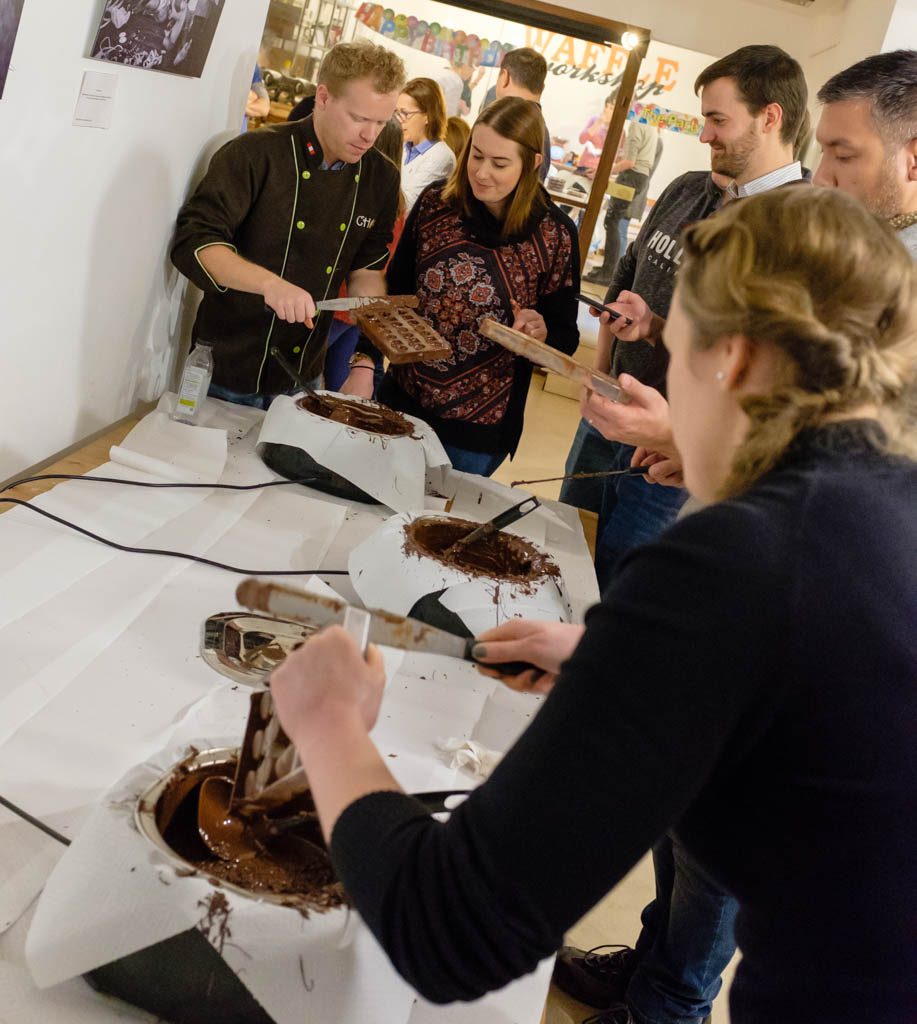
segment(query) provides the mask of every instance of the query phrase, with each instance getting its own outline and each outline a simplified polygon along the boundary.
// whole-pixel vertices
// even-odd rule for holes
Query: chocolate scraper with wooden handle
[[[235,596],[244,607],[269,613],[279,618],[324,626],[343,623],[347,610],[358,611],[344,601],[249,578],[238,585]],[[367,641],[400,649],[439,654],[477,663],[472,653],[475,643],[474,637],[460,636],[413,618],[405,617],[379,610],[363,611],[368,617]],[[524,662],[503,662],[498,664],[482,663],[488,668],[507,676],[515,676],[527,670],[541,671],[537,666]]]

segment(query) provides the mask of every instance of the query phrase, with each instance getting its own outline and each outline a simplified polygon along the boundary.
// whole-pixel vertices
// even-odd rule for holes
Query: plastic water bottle
[[[212,346],[208,343],[198,341],[184,363],[180,386],[172,416],[173,420],[193,425],[198,422],[200,411],[209,388],[213,372]]]

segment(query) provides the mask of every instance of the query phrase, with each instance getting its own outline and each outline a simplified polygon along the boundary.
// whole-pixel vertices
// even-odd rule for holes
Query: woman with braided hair
[[[736,934],[742,957],[730,995],[732,1024],[903,1024],[917,1019],[917,474],[912,416],[917,358],[917,270],[895,234],[847,196],[830,190],[780,189],[730,205],[686,232],[678,285],[666,331],[669,399],[687,486],[710,505],[676,523],[658,541],[630,553],[584,627],[513,620],[479,637],[475,655],[491,665],[522,659],[539,667],[508,680],[515,688],[550,691],[537,716],[491,775],[443,825],[399,789],[369,737],[382,695],[381,656],[371,649],[366,662],[343,630],[330,630],[296,651],[272,677],[272,692],[307,771],[336,868],[354,904],[405,977],[435,1002],[473,998],[532,969],[562,943],[564,932],[612,888],[663,833],[673,830],[699,868],[738,898]],[[646,1024],[631,1008],[616,1005],[593,1018],[606,1024]]]

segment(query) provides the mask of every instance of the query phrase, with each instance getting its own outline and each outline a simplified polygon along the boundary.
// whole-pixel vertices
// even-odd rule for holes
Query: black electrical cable
[[[196,555],[164,549],[153,549],[128,546],[94,533],[22,499],[0,497],[0,503],[8,503],[26,508],[107,546],[129,553],[148,554],[180,558],[200,563],[242,575],[300,576],[305,575],[349,575],[348,570],[324,570],[320,569],[298,570],[246,569],[222,563]],[[131,486],[162,488],[211,488],[235,490],[251,490],[265,487],[305,483],[315,477],[290,480],[271,481],[249,485],[181,483],[154,483],[124,479],[67,474],[44,474],[13,481],[0,490],[0,494],[22,484],[49,479],[60,479],[124,484]]]
[[[66,474],[50,473],[13,480],[0,489],[1,493],[29,483],[55,479],[60,480],[87,481],[122,484],[130,486],[153,488],[197,488],[222,489],[246,491],[269,487],[296,484],[308,485],[320,478],[315,476],[302,478],[275,480],[255,484],[243,485],[208,483],[167,482],[159,483],[127,479],[77,474]]]
[[[71,840],[61,834],[46,824],[0,795],[0,804],[27,822],[45,833],[67,847],[71,844]]]
[[[13,498],[0,498],[0,503],[8,503],[29,509],[79,533],[113,548],[130,553],[151,554],[181,558],[244,575],[267,575],[280,576],[309,575],[348,575],[347,570],[251,570],[239,568],[194,555],[161,549],[137,548],[117,543],[61,518],[24,500]],[[151,488],[204,488],[246,491],[261,488],[294,484],[308,484],[315,481],[315,477],[297,479],[269,481],[257,484],[245,485],[187,483],[170,482],[157,483],[117,478],[68,474],[43,474],[12,481],[0,489],[0,494],[24,484],[54,479],[65,480],[93,481]],[[0,795],[0,805],[62,844],[68,847],[71,840]]]

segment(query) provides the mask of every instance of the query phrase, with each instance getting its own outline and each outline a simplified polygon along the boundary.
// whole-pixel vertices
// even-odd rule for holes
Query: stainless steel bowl
[[[194,772],[197,779],[197,770],[203,769],[206,775],[232,775],[239,755],[239,748],[216,748],[192,754],[174,766],[147,789],[140,797],[135,807],[134,819],[139,832],[158,850],[164,855],[180,875],[194,875],[206,878],[215,886],[256,901],[312,912],[330,912],[339,908],[322,907],[306,894],[253,891],[208,874],[174,849],[166,840],[163,834],[171,820],[175,809],[162,806],[163,799],[174,780],[185,772]],[[176,806],[184,799],[178,786]]]

